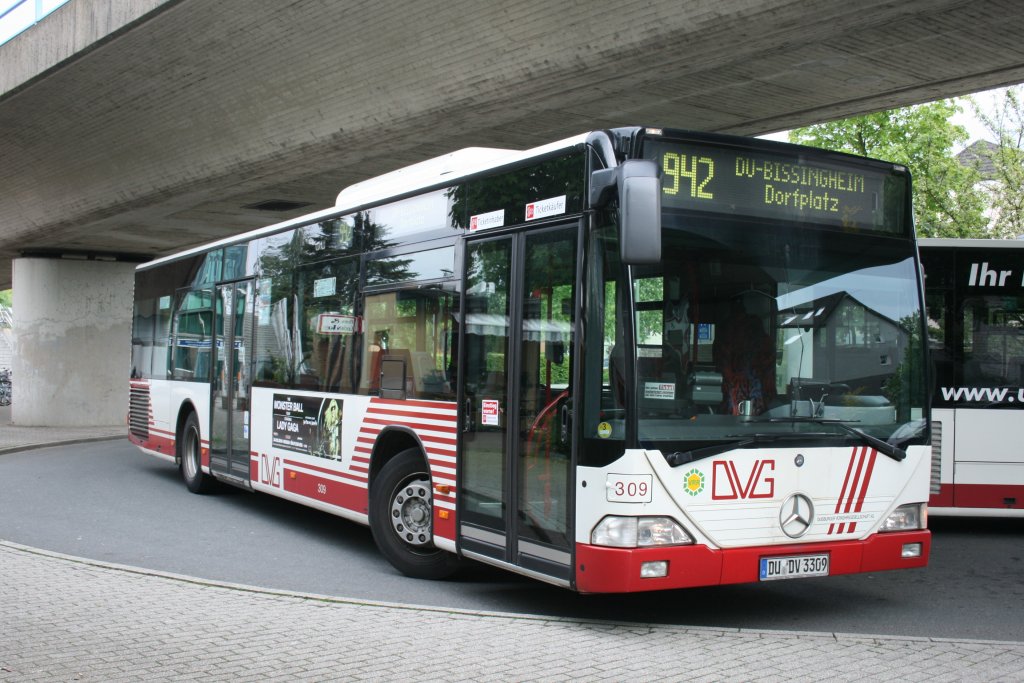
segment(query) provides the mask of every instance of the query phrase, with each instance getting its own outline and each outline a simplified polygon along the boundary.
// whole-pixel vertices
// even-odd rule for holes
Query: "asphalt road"
[[[931,564],[927,569],[619,596],[583,596],[474,563],[453,580],[434,582],[409,579],[396,572],[379,554],[366,527],[272,497],[229,489],[211,496],[188,494],[175,467],[141,453],[126,441],[106,441],[0,455],[0,539],[78,556],[206,578],[278,589],[393,602],[494,611],[703,626],[1024,641],[1024,571],[1024,520],[931,519],[934,534]]]

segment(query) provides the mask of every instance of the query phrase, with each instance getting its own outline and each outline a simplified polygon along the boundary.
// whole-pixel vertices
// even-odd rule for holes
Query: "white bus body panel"
[[[910,446],[906,460],[898,462],[867,446],[818,448],[742,449],[671,468],[659,451],[629,450],[618,460],[604,468],[580,467],[577,485],[577,512],[576,541],[591,544],[590,532],[605,515],[644,516],[669,516],[682,524],[698,544],[722,548],[852,540],[868,538],[898,505],[927,501],[931,450],[925,446]],[[815,512],[809,529],[797,538],[787,536],[782,528],[783,506],[797,492],[810,498]],[[620,482],[652,474],[650,500],[616,500],[615,490]]]
[[[993,504],[970,503],[971,497],[979,494],[974,492],[989,491],[980,495],[998,501],[1002,495],[1017,499],[1017,493],[1024,484],[1024,422],[1017,410],[956,409],[942,408],[932,410],[933,422],[941,425],[941,443],[937,444],[934,455],[941,463],[938,483],[944,488],[943,498],[934,498],[929,508],[930,514],[941,516],[971,516],[1024,517],[1024,509],[999,507]],[[937,500],[952,502],[956,501],[955,505],[935,504]]]
[[[1013,410],[993,410],[958,408],[954,419],[956,425],[954,445],[957,464],[970,462],[999,463],[1021,466],[1021,472],[1024,473],[1024,449],[1021,444],[1024,439],[1024,421],[1019,411]],[[955,412],[951,410],[935,410],[935,414]],[[1024,483],[1023,479],[1015,483]]]

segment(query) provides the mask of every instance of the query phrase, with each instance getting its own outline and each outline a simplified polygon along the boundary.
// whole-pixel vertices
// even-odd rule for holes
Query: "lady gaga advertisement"
[[[334,460],[341,460],[341,432],[343,409],[342,399],[275,394],[273,400],[273,416],[272,443],[274,447],[317,457]]]

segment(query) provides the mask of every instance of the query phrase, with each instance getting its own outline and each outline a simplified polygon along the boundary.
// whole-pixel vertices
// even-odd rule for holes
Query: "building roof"
[[[987,140],[980,139],[972,143],[957,155],[958,162],[962,165],[977,168],[985,181],[995,179],[996,173],[993,157],[998,149],[998,145]]]

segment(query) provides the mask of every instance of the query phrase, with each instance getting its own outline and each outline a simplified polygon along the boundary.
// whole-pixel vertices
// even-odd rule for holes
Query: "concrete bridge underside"
[[[59,397],[71,372],[84,393],[76,410],[103,403],[116,412],[82,417],[78,423],[102,423],[125,410],[125,375],[90,362],[115,340],[127,336],[126,269],[112,266],[107,287],[76,285],[102,278],[101,260],[91,269],[51,267],[38,261],[64,255],[152,257],[331,205],[341,187],[375,174],[466,146],[526,147],[595,128],[637,124],[756,134],[1024,81],[1024,10],[1016,0],[686,0],[508,0],[502,3],[455,0],[408,2],[309,0],[129,0],[74,0],[0,48],[0,289],[12,283],[12,259],[17,259],[26,287],[15,286],[15,311],[21,327],[16,377],[33,379],[33,395],[22,394],[21,422],[45,424],[48,405]],[[19,419],[19,388],[15,383],[15,420]],[[81,324],[65,316],[85,310]]]
[[[112,5],[104,0],[74,0],[0,49],[0,288],[10,283],[10,259],[25,251],[80,251],[154,256],[330,205],[342,185],[464,146],[526,147],[598,127],[639,124],[754,134],[1024,81],[1024,8],[1015,0],[863,0],[590,0],[551,2],[547,0],[394,2],[138,0]],[[270,200],[305,205],[277,213],[252,208]]]

